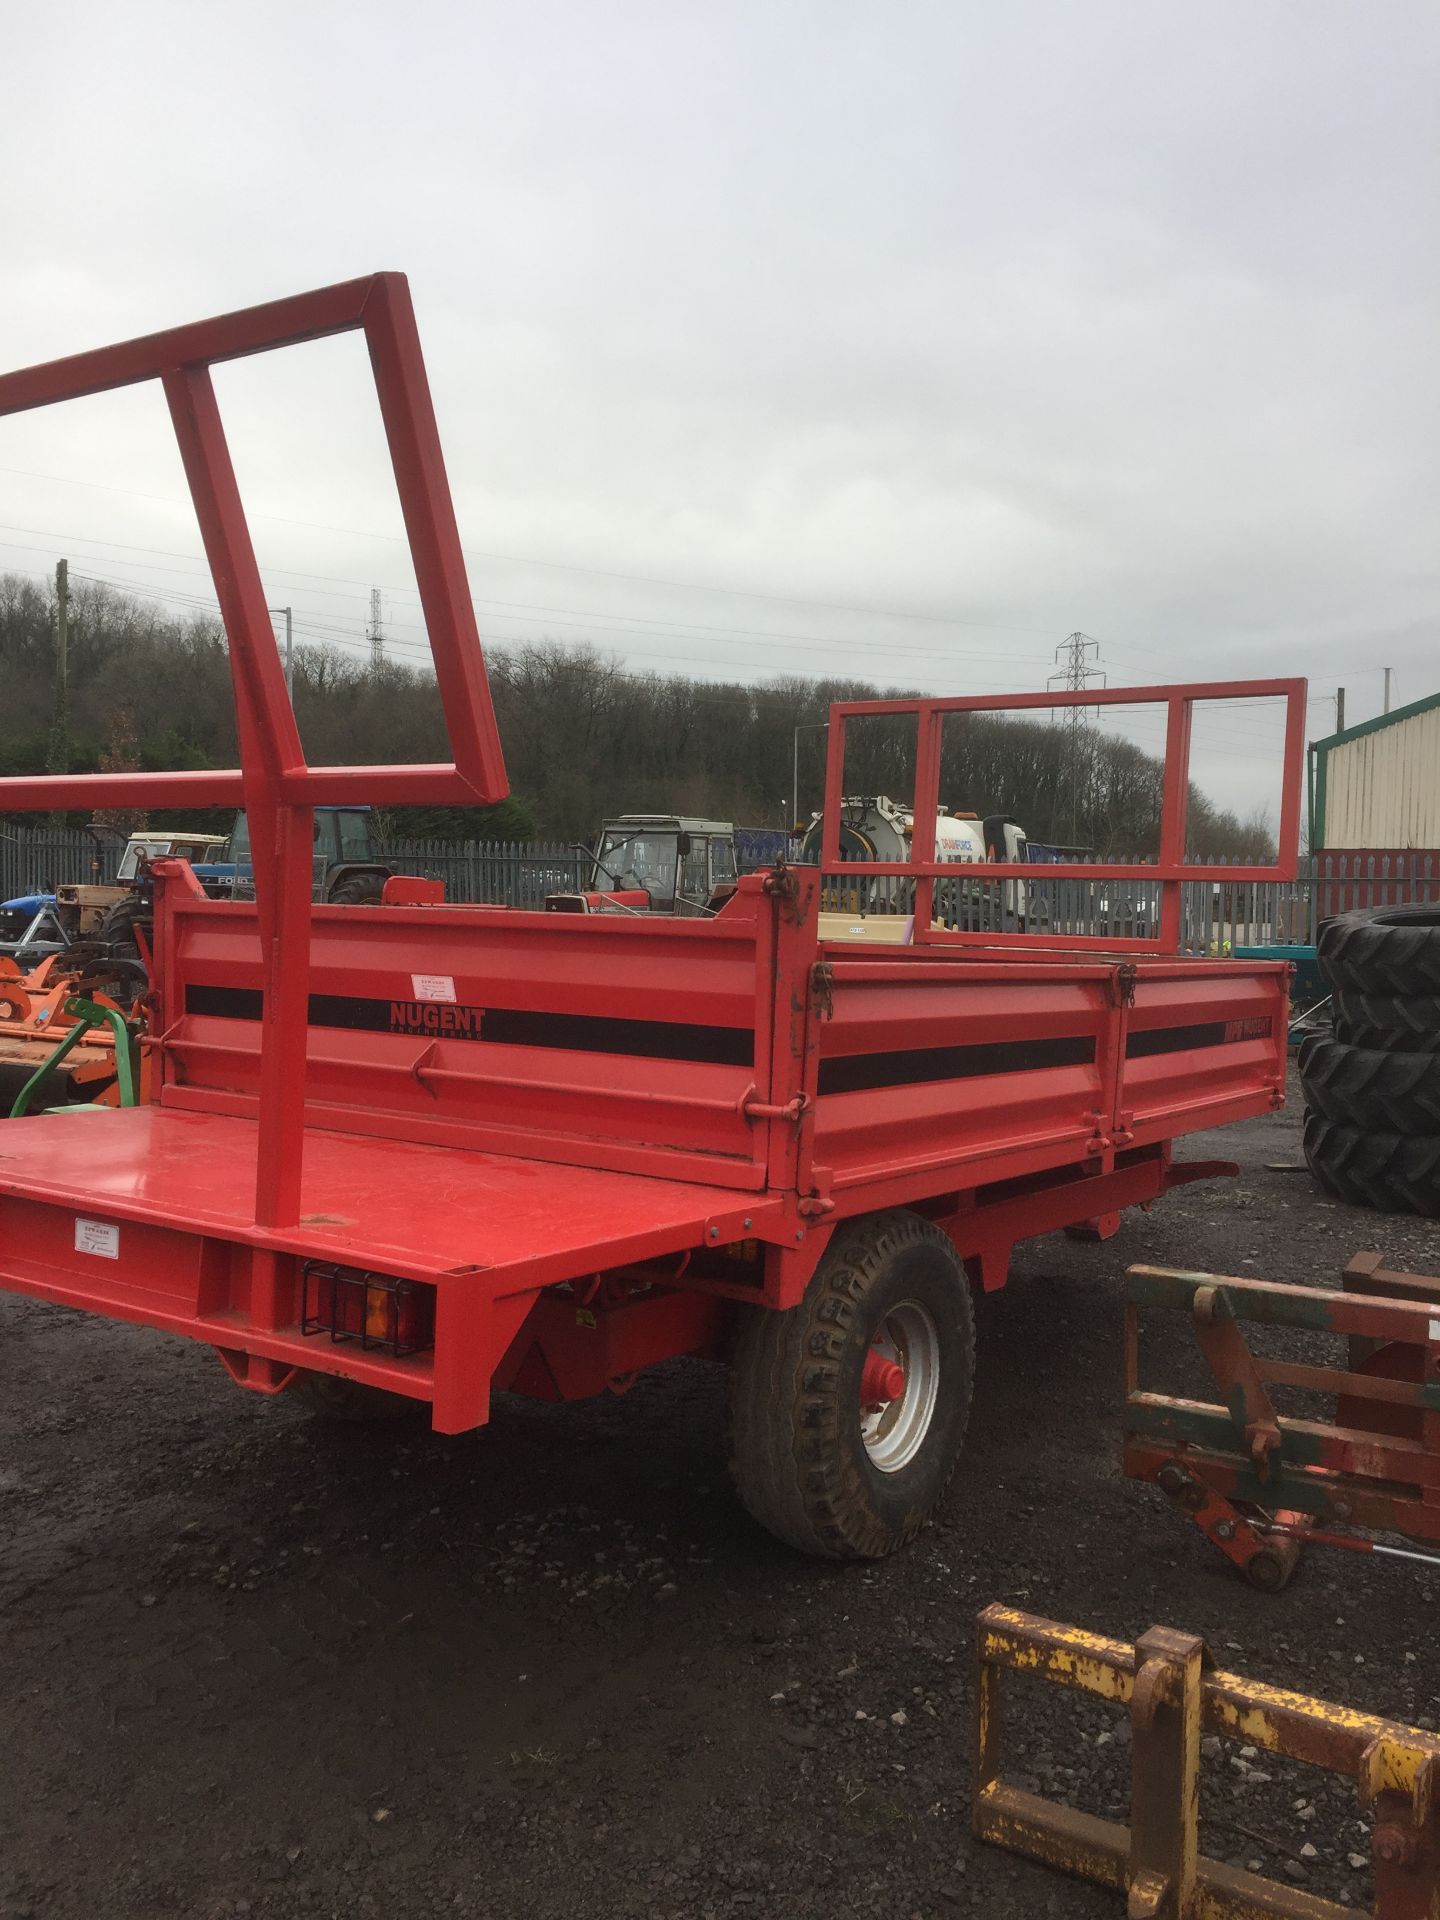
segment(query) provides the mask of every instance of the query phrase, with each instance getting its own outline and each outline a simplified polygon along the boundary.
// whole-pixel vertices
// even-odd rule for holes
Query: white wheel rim
[[[935,1324],[928,1310],[915,1301],[906,1301],[889,1310],[872,1337],[871,1350],[902,1368],[906,1380],[900,1396],[886,1403],[860,1407],[861,1433],[870,1463],[883,1473],[896,1473],[911,1464],[924,1444],[933,1420],[939,1386],[939,1341]]]

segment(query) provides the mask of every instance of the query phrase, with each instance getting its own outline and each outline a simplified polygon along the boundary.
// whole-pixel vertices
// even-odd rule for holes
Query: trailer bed
[[[44,1269],[47,1253],[38,1233],[20,1233],[15,1209],[32,1206],[169,1231],[182,1211],[194,1235],[370,1267],[429,1282],[458,1277],[501,1295],[521,1275],[527,1288],[591,1274],[597,1267],[650,1258],[703,1241],[710,1224],[736,1225],[778,1215],[778,1204],[753,1195],[656,1177],[312,1128],[306,1135],[300,1220],[281,1233],[252,1223],[258,1129],[250,1119],[150,1105],[96,1115],[48,1115],[6,1123],[0,1133],[0,1236],[7,1282],[23,1285],[29,1268]],[[90,1292],[87,1275],[109,1257],[102,1254],[71,1279],[56,1269],[45,1285],[26,1288],[56,1300]]]
[[[373,1410],[375,1387],[429,1402],[440,1432],[482,1425],[494,1386],[558,1399],[620,1389],[656,1360],[729,1349],[736,1375],[734,1462],[743,1497],[779,1537],[810,1551],[871,1558],[901,1545],[943,1493],[961,1440],[973,1366],[970,1289],[1002,1285],[1016,1242],[1062,1227],[1109,1237],[1121,1212],[1220,1166],[1171,1163],[1174,1139],[1282,1103],[1287,967],[1178,959],[1183,881],[1293,877],[1305,708],[1304,683],[1265,681],[835,704],[830,720],[822,869],[836,876],[848,725],[913,723],[913,839],[902,862],[849,864],[853,882],[896,878],[912,889],[916,949],[859,950],[821,939],[816,870],[747,875],[714,919],[540,914],[445,904],[434,887],[390,881],[380,907],[313,905],[313,809],[341,804],[489,806],[508,792],[498,733],[406,282],[383,274],[0,377],[0,415],[155,380],[164,389],[230,643],[241,767],[0,780],[0,802],[20,810],[244,805],[253,841],[255,902],[208,900],[184,861],[155,861],[144,1111],[47,1114],[0,1129],[0,1284],[206,1341],[245,1386]],[[298,732],[209,372],[212,364],[354,329],[368,346],[453,759],[429,766],[311,767]],[[936,841],[946,724],[979,709],[1037,710],[1058,704],[1163,706],[1167,746],[1155,863],[1096,864],[1086,875],[1159,887],[1159,925],[1120,944],[1045,926],[1015,938],[935,925]],[[1277,866],[1196,869],[1186,860],[1190,729],[1197,701],[1285,700],[1285,759]],[[984,884],[1034,879],[1027,865],[986,860]]]
[[[436,1427],[454,1431],[486,1418],[490,1392],[524,1366],[512,1342],[539,1337],[567,1392],[627,1375],[635,1349],[621,1315],[587,1308],[599,1286],[640,1288],[673,1351],[705,1350],[725,1302],[794,1305],[839,1221],[903,1205],[943,1222],[975,1283],[1002,1285],[1015,1242],[1066,1225],[1114,1231],[1120,1213],[1207,1169],[1171,1163],[1175,1137],[1252,1113],[1283,1098],[1286,970],[1278,965],[1050,953],[1022,960],[982,949],[874,950],[819,939],[815,876],[750,876],[716,919],[673,921],[415,906],[312,908],[304,1072],[287,1090],[303,1120],[298,1204],[289,1223],[265,1222],[254,1201],[264,1171],[262,943],[255,904],[210,901],[181,862],[159,876],[150,1102],[135,1109],[38,1115],[0,1127],[0,1285],[209,1342],[247,1385],[274,1391],[294,1368],[339,1374],[431,1401]],[[314,1262],[434,1288],[435,1334],[429,1353],[387,1353],[306,1333],[307,1270]],[[569,1351],[577,1328],[594,1336],[590,1361]]]

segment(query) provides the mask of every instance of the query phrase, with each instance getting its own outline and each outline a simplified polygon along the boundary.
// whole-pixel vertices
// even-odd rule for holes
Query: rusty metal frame
[[[1181,884],[1188,880],[1292,881],[1297,869],[1307,687],[1305,679],[1284,679],[1085,689],[1081,691],[840,702],[830,708],[821,869],[825,876],[907,877],[915,880],[914,940],[917,945],[994,945],[1021,941],[1027,948],[1178,953],[1181,930]],[[935,847],[945,715],[976,712],[1037,712],[1076,706],[1122,705],[1163,705],[1167,719],[1159,851],[1155,863],[1097,863],[1046,869],[1048,877],[1143,881],[1160,885],[1160,929],[1154,938],[962,931],[932,927],[935,881],[956,876],[956,865],[936,861]],[[1197,865],[1184,859],[1189,805],[1190,742],[1197,703],[1274,697],[1285,701],[1286,712],[1277,861],[1268,865]],[[840,835],[847,728],[857,718],[914,716],[917,727],[911,859],[901,862],[841,861]],[[967,873],[985,881],[1038,877],[1036,867],[1025,863],[988,861]]]
[[[163,388],[191,492],[229,644],[241,768],[215,771],[0,778],[0,810],[143,806],[244,805],[249,816],[265,970],[264,1044],[255,1203],[257,1225],[292,1225],[299,1214],[304,1108],[291,1095],[304,1074],[314,806],[341,803],[488,804],[509,790],[407,279],[399,273],[380,273],[0,376],[0,417],[154,380]],[[311,767],[305,761],[211,376],[218,363],[357,330],[365,335],[454,758],[451,764]]]
[[[1392,1555],[1404,1552],[1337,1528],[1398,1532],[1433,1549],[1440,1546],[1440,1280],[1383,1269],[1376,1254],[1358,1254],[1345,1268],[1343,1288],[1310,1287],[1141,1266],[1129,1268],[1125,1331],[1126,1400],[1124,1465],[1127,1476],[1155,1483],[1257,1587],[1276,1592],[1288,1581],[1302,1541]],[[1140,1386],[1139,1317],[1142,1307],[1188,1312],[1220,1397],[1216,1404],[1145,1391]],[[1346,1366],[1311,1365],[1254,1354],[1241,1330],[1246,1321],[1341,1336],[1349,1343]],[[1290,1418],[1277,1409],[1271,1389],[1279,1387],[1332,1396],[1334,1419]]]
[[[995,1604],[978,1615],[974,1830],[978,1838],[1126,1894],[1128,1920],[1249,1920],[1266,1915],[1288,1920],[1339,1920],[1358,1911],[1294,1886],[1230,1867],[1199,1852],[1201,1737],[1238,1741],[1352,1778],[1361,1808],[1371,1815],[1375,1897],[1372,1920],[1434,1920],[1440,1904],[1440,1737],[1215,1668],[1203,1638],[1156,1627],[1132,1645]],[[1131,1728],[1131,1817],[1128,1825],[1080,1812],[1009,1784],[1002,1777],[1002,1676],[1006,1671],[1032,1675],[1128,1710]]]

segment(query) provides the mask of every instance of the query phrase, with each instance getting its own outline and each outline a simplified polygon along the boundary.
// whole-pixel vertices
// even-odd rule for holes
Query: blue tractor
[[[362,806],[316,808],[314,813],[313,898],[335,904],[360,904],[379,901],[392,869],[376,857],[371,831],[372,809]],[[193,870],[208,894],[225,899],[254,897],[253,867],[247,817],[243,811],[239,812],[222,859],[193,864]]]

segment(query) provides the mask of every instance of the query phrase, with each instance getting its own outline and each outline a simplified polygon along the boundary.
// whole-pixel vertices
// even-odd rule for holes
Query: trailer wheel
[[[345,1424],[380,1423],[396,1420],[412,1414],[420,1403],[408,1397],[328,1373],[304,1371],[288,1390],[314,1417]]]
[[[741,1499],[755,1518],[786,1543],[811,1554],[842,1559],[880,1558],[896,1550],[917,1532],[940,1502],[957,1464],[969,1415],[974,1373],[974,1322],[969,1285],[950,1241],[936,1225],[913,1213],[891,1211],[840,1229],[823,1256],[801,1302],[793,1310],[748,1309],[737,1343],[732,1372],[732,1470]]]

